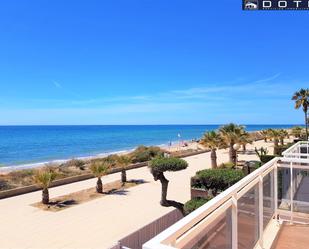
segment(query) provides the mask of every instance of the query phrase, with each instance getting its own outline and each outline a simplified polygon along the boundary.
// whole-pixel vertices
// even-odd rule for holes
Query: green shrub
[[[173,171],[177,171],[182,170],[187,168],[188,164],[185,160],[178,158],[172,158],[156,157],[149,162],[149,167],[153,170],[158,172]]]
[[[132,157],[132,161],[133,163],[150,161],[152,159],[155,157],[159,156],[163,156],[164,152],[161,149],[161,148],[153,146],[148,147],[144,146],[140,146],[132,152],[130,156]]]
[[[211,200],[211,197],[207,198],[201,198],[197,197],[199,198],[194,198],[188,201],[184,204],[184,211],[185,215],[187,215],[200,207],[206,203],[210,200]]]
[[[268,162],[277,156],[273,155],[261,155],[260,159],[263,165],[264,164]]]
[[[215,169],[208,169],[200,171],[197,172],[195,176],[191,178],[191,187],[197,188],[210,189],[213,191],[213,195],[216,195],[218,191],[223,191],[237,182],[245,176],[243,172],[239,170],[231,169],[222,169],[219,168]]]

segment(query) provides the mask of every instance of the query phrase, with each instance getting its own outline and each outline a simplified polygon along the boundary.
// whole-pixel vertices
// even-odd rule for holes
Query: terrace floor
[[[282,225],[280,230],[275,241],[272,246],[271,249],[308,249],[309,247],[309,225],[294,224],[292,225],[286,223],[282,224]]]

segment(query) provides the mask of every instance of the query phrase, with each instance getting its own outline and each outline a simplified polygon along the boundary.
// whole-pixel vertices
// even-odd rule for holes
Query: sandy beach
[[[161,207],[159,203],[161,187],[159,182],[155,182],[147,167],[127,171],[128,179],[144,179],[147,183],[129,189],[121,195],[113,194],[54,213],[40,210],[30,205],[41,199],[41,191],[31,193],[6,199],[0,200],[0,218],[2,226],[0,227],[1,241],[0,248],[75,248],[109,248],[121,238],[172,210],[172,208]],[[185,158],[189,165],[187,169],[179,172],[167,173],[166,176],[170,181],[168,192],[168,198],[183,202],[190,199],[190,177],[194,175],[196,171],[210,167],[210,153],[205,153]],[[55,197],[78,191],[95,186],[95,179],[88,180],[61,186],[50,189],[50,196]],[[267,147],[271,154],[273,142],[258,141],[248,147],[247,154],[239,153],[239,160],[256,160],[257,156],[253,153],[254,147]],[[228,162],[228,150],[218,150],[218,163]],[[103,183],[111,182],[119,179],[120,175],[118,173],[103,177]]]

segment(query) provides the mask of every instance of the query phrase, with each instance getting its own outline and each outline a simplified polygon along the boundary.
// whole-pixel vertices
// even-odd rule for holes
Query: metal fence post
[[[237,197],[235,193],[234,196],[232,198],[232,249],[238,249],[238,219],[237,214],[238,216],[237,207]]]
[[[275,219],[278,220],[278,170],[277,163],[276,161],[274,168],[274,207]]]
[[[262,249],[263,247],[263,233],[264,229],[263,224],[263,177],[261,173],[259,177],[259,182],[258,186],[259,188],[259,199],[258,197],[259,205],[259,209],[258,207],[259,213],[259,220],[258,224],[259,230],[259,244]]]
[[[293,164],[294,163],[290,162],[290,205],[291,217],[290,222],[292,225],[293,221],[293,197],[294,195],[293,190],[294,192],[293,183]]]

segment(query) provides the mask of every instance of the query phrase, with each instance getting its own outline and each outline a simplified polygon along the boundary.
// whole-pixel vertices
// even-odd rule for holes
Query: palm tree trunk
[[[280,138],[280,144],[283,145],[284,145],[284,138]]]
[[[101,177],[98,177],[98,178],[96,186],[96,191],[99,193],[103,193],[103,186],[102,182]]]
[[[42,191],[42,203],[44,204],[48,204],[49,202],[49,193],[48,188],[44,188]]]
[[[229,149],[229,162],[233,162],[233,151],[232,153],[233,148],[232,144],[230,144]]]
[[[237,153],[235,149],[233,147],[234,143],[230,143],[229,150],[229,160],[230,162],[235,164],[236,166],[237,160],[237,156],[236,152]]]
[[[267,142],[267,137],[264,137],[264,142]]]
[[[274,155],[277,155],[278,153],[278,142],[279,142],[277,138],[274,138]]]
[[[243,151],[246,151],[246,144],[242,144]]]
[[[305,119],[306,133],[306,139],[308,142],[308,122],[307,111],[305,111]]]
[[[127,182],[126,170],[124,169],[122,169],[121,174],[121,182],[123,183]]]
[[[213,168],[217,168],[217,160],[216,149],[212,149],[211,152],[211,167]]]

